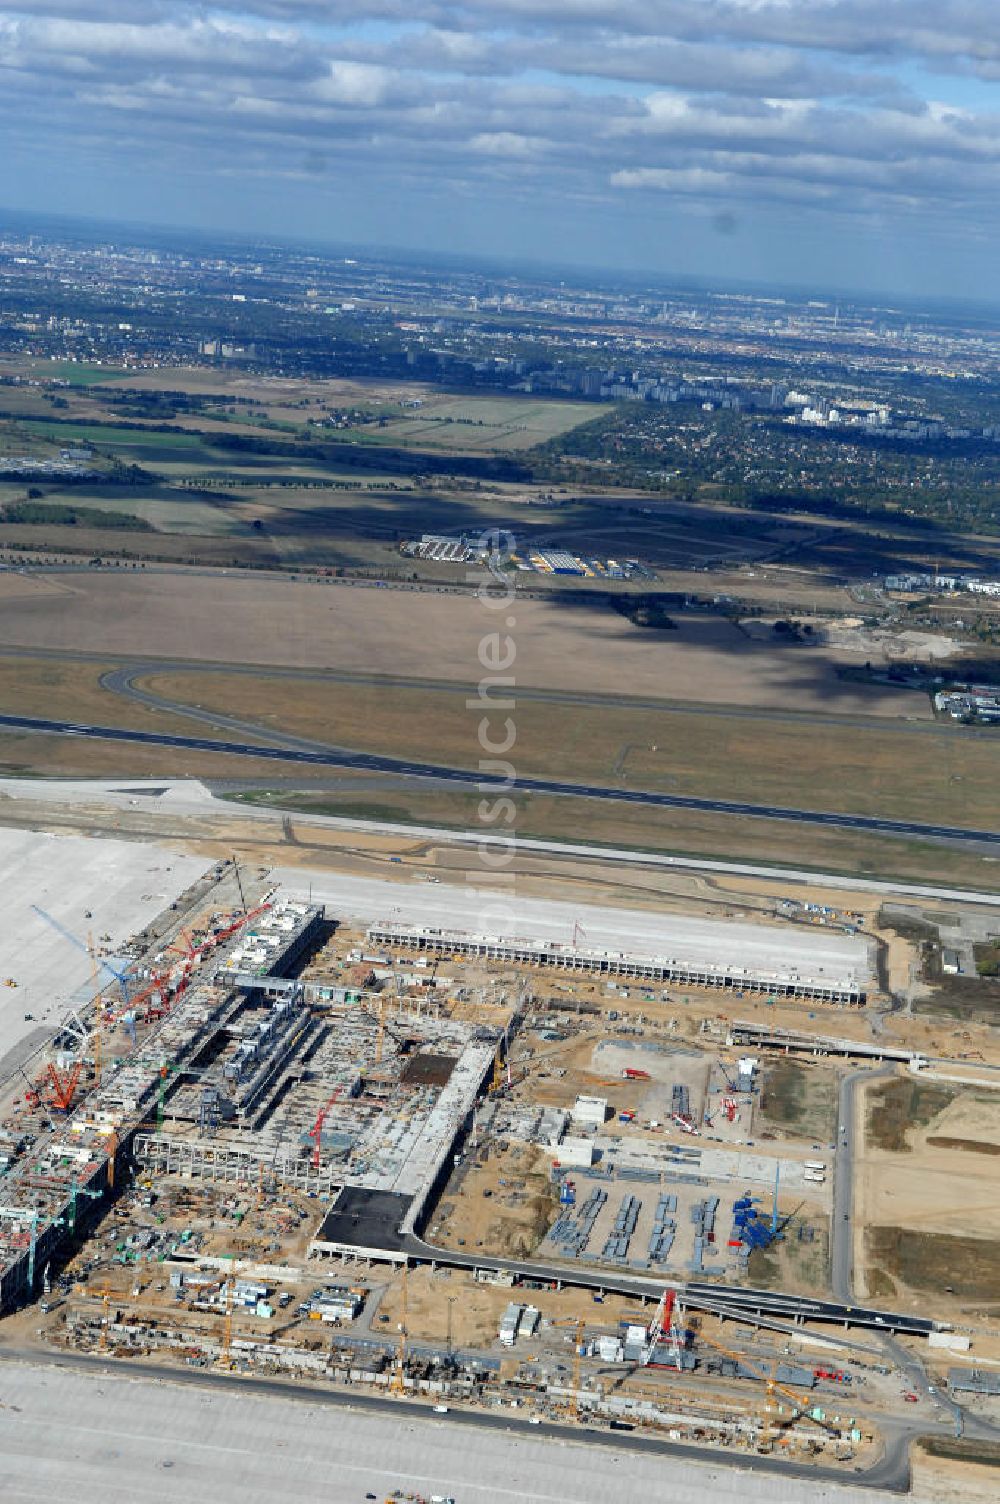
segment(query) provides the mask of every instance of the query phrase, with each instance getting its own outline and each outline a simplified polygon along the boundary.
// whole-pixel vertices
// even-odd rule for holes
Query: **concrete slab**
[[[794,972],[836,985],[871,979],[871,943],[866,937],[703,918],[685,914],[651,913],[524,898],[510,893],[417,882],[396,882],[293,868],[276,868],[273,877],[292,897],[304,897],[311,891],[312,901],[326,903],[331,913],[369,922],[418,923],[448,929],[571,944],[576,924],[583,928],[582,949],[622,952],[639,957],[665,957],[696,965],[726,964],[764,972]]]
[[[34,1035],[55,1027],[70,1006],[92,995],[92,964],[85,950],[88,931],[95,937],[110,936],[99,948],[114,953],[208,869],[206,858],[186,856],[152,844],[0,828],[0,891],[4,913],[0,925],[0,983],[9,977],[17,986],[0,986],[0,1078],[8,1055],[20,1053]],[[85,949],[77,948],[34,911],[35,904],[82,941]]]

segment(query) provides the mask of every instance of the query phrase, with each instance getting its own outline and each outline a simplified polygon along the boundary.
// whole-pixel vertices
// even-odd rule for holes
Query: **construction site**
[[[532,1424],[587,1425],[858,1468],[878,1457],[882,1421],[900,1398],[900,1375],[880,1348],[880,1327],[923,1347],[938,1329],[925,1316],[852,1310],[827,1300],[839,1134],[836,1116],[807,1130],[780,1126],[768,1105],[766,1052],[797,1042],[733,1023],[718,1008],[734,993],[784,987],[780,997],[855,1009],[871,977],[765,973],[727,963],[720,974],[684,970],[699,1002],[693,1014],[676,990],[681,961],[651,971],[646,955],[522,941],[344,918],[272,886],[268,873],[223,862],[113,957],[42,912],[58,954],[90,957],[92,998],[76,998],[47,1039],[8,1074],[2,1103],[3,1203],[0,1207],[0,1292],[6,1328],[67,1351],[425,1399],[435,1408],[510,1409]]]

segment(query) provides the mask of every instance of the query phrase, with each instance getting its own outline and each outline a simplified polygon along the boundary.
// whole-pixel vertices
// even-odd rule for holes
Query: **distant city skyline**
[[[3,202],[12,209],[154,223],[165,226],[614,271],[997,302],[994,243],[1000,226],[1000,39],[992,0],[689,0],[361,0],[224,0],[203,5],[152,0],[15,0],[0,15],[5,70],[0,115],[5,151]]]

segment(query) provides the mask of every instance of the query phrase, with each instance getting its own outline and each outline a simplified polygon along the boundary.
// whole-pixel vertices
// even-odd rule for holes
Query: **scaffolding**
[[[303,1160],[290,1154],[274,1156],[268,1144],[248,1140],[240,1144],[140,1131],[134,1139],[134,1158],[144,1169],[162,1175],[174,1175],[213,1182],[227,1182],[257,1187],[262,1174],[271,1175],[284,1186],[329,1197],[339,1184],[332,1167],[321,1165],[317,1170],[309,1159]]]

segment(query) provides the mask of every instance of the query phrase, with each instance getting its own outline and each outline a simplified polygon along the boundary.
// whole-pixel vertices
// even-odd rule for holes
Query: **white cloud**
[[[484,155],[501,157],[524,158],[534,155],[538,149],[538,143],[531,138],[514,132],[503,131],[501,132],[484,132],[476,134],[469,142],[470,151]]]
[[[0,132],[31,143],[41,168],[72,138],[97,142],[96,162],[145,154],[151,173],[246,172],[278,182],[306,153],[321,151],[354,173],[356,186],[440,178],[460,192],[474,192],[488,170],[498,193],[517,179],[516,165],[547,205],[578,197],[614,212],[624,193],[673,195],[691,206],[720,199],[798,204],[836,230],[860,203],[891,216],[901,205],[932,228],[944,204],[973,228],[996,221],[1000,180],[1000,115],[962,99],[960,74],[1000,75],[996,0],[617,0],[104,0],[11,0],[0,19]],[[939,72],[925,99],[917,91],[918,70],[897,71],[901,59]]]
[[[384,102],[390,92],[393,76],[388,69],[370,64],[348,61],[332,61],[325,78],[313,86],[312,93],[318,99],[341,105],[361,106],[371,108]]]

